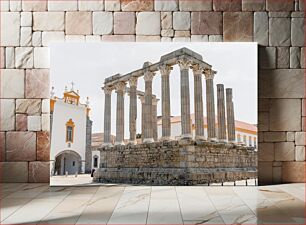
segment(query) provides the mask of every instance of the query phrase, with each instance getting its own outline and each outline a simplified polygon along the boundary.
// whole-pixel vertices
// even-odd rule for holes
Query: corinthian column
[[[129,120],[130,142],[130,143],[135,144],[136,140],[136,127],[137,109],[137,77],[133,77],[129,79],[130,93]]]
[[[170,73],[173,68],[167,65],[163,65],[159,68],[160,70],[161,75],[162,97],[162,140],[166,140],[170,139],[171,135],[171,117],[170,98],[170,90],[169,77]]]
[[[155,74],[155,73],[148,71],[146,71],[144,76],[145,84],[145,109],[144,128],[144,142],[154,142],[153,136],[152,121],[152,81]]]
[[[232,97],[232,90],[231,88],[227,88],[226,91],[226,99],[227,117],[227,121],[228,137],[228,141],[231,142],[235,142],[235,122],[234,111],[234,107]]]
[[[198,139],[203,140],[204,138],[204,130],[203,111],[203,106],[202,87],[202,76],[203,68],[198,64],[196,64],[192,66],[192,68],[194,76],[194,97],[195,117],[195,138]]]
[[[180,68],[181,76],[181,81],[180,79],[181,85],[181,113],[181,125],[182,133],[181,137],[184,138],[192,138],[191,130],[191,126],[190,119],[191,121],[190,114],[190,101],[189,80],[189,75],[190,61],[186,59],[182,59],[177,61]]]
[[[205,71],[206,85],[206,97],[207,117],[207,122],[208,140],[214,140],[216,139],[215,122],[215,115],[214,90],[214,86],[213,81],[215,73],[211,70],[207,70]]]
[[[226,139],[226,134],[225,115],[225,108],[224,89],[224,85],[222,84],[217,84],[217,106],[218,124],[218,139],[221,141],[225,141]]]
[[[107,86],[105,86],[104,89],[105,96],[104,111],[104,141],[103,146],[106,146],[111,145],[111,98],[112,88]]]
[[[116,140],[115,144],[118,145],[124,145],[124,99],[125,83],[123,82],[118,82],[115,86],[117,94],[117,101],[116,120]]]
[[[154,141],[158,141],[158,134],[157,117],[157,105],[158,101],[156,97],[153,97],[152,102],[152,127],[153,137]]]

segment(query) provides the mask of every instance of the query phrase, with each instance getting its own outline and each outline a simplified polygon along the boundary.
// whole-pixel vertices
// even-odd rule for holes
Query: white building
[[[80,97],[78,91],[74,92],[73,85],[70,91],[65,90],[62,98],[55,97],[53,90],[51,93],[50,105],[51,119],[51,148],[50,155],[51,165],[50,167],[52,175],[58,175],[82,173],[90,173],[92,168],[91,145],[92,122],[89,117],[90,108],[88,100],[84,105],[80,101]]]
[[[236,142],[257,148],[257,126],[244,122],[236,120],[235,123],[235,128]],[[181,117],[179,116],[175,116],[171,117],[171,136],[177,139],[180,137],[181,133]],[[162,122],[161,117],[159,117],[158,122],[158,137],[160,138],[162,135]],[[191,114],[192,134],[194,138],[195,136],[195,127],[194,114]],[[204,136],[207,137],[207,120],[205,116],[204,119]],[[216,129],[218,126],[218,124],[216,124]]]

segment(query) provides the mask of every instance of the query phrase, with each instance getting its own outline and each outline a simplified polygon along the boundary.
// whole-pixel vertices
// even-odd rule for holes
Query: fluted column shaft
[[[155,96],[154,98],[153,96],[152,107],[152,127],[153,137],[154,141],[157,141],[158,139],[158,134],[157,117],[157,105],[158,101]]]
[[[169,139],[171,136],[171,116],[170,97],[170,89],[169,76],[172,69],[172,67],[165,65],[164,65],[160,67],[161,78],[162,96],[162,138],[165,139]]]
[[[178,64],[180,68],[180,74],[181,72],[180,79],[180,83],[181,82],[180,86],[181,96],[181,120],[182,138],[190,138],[192,137],[191,132],[191,126],[190,119],[191,121],[190,114],[190,100],[189,79],[189,71],[190,63],[187,59],[183,59],[178,61]]]
[[[121,82],[116,84],[117,100],[116,120],[116,142],[115,144],[119,145],[124,144],[124,99],[125,83]]]
[[[205,72],[206,84],[206,97],[207,117],[207,125],[208,139],[211,140],[216,138],[215,121],[215,116],[214,89],[213,78],[214,80],[214,73],[212,70],[208,70]]]
[[[111,143],[111,97],[112,89],[109,87],[104,87],[105,98],[104,107],[104,145],[110,145]]]
[[[143,142],[144,136],[144,132],[145,120],[144,122],[145,114],[145,103],[144,96],[140,96],[139,98],[141,102],[141,138]]]
[[[202,94],[203,96],[202,89],[202,74],[203,68],[202,68],[197,64],[192,66],[194,77],[194,97],[195,117],[195,133],[196,139],[204,139],[204,130],[203,111],[203,99]]]
[[[218,124],[218,139],[222,141],[224,141],[226,140],[226,136],[225,113],[225,106],[224,89],[224,85],[222,84],[217,84],[217,106]]]
[[[131,143],[135,143],[136,141],[136,128],[137,110],[137,77],[134,77],[129,80],[130,90],[130,97],[129,116],[129,125],[130,137],[130,141]]]
[[[152,82],[154,75],[154,73],[147,71],[144,76],[145,84],[145,105],[144,132],[144,142],[152,142],[154,141],[153,137],[152,120]]]
[[[231,88],[227,88],[226,91],[226,99],[227,117],[227,121],[228,137],[228,141],[231,142],[235,142],[235,122],[234,111],[234,107],[232,97],[232,90]]]

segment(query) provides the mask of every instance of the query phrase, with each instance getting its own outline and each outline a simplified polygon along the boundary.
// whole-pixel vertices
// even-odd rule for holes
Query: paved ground
[[[82,187],[50,187],[45,184],[1,184],[1,224],[29,223],[34,224],[148,224],[230,224],[234,223],[239,224],[248,223],[246,224],[266,223],[305,224],[305,184],[294,184],[258,187],[235,186],[211,187],[198,186],[190,187],[144,186],[121,186],[117,185]]]

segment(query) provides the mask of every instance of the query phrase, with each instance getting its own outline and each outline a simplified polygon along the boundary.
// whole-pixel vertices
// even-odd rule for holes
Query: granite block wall
[[[49,164],[48,160],[49,146],[49,113],[48,104],[49,82],[49,44],[56,41],[77,42],[122,41],[138,42],[151,41],[165,42],[188,41],[206,42],[223,41],[255,41],[259,43],[259,163],[259,184],[267,184],[287,182],[305,182],[305,137],[306,123],[304,70],[305,66],[304,17],[304,0],[91,0],[2,0],[0,4],[1,14],[0,63],[0,153],[1,179],[5,182],[49,182]]]

